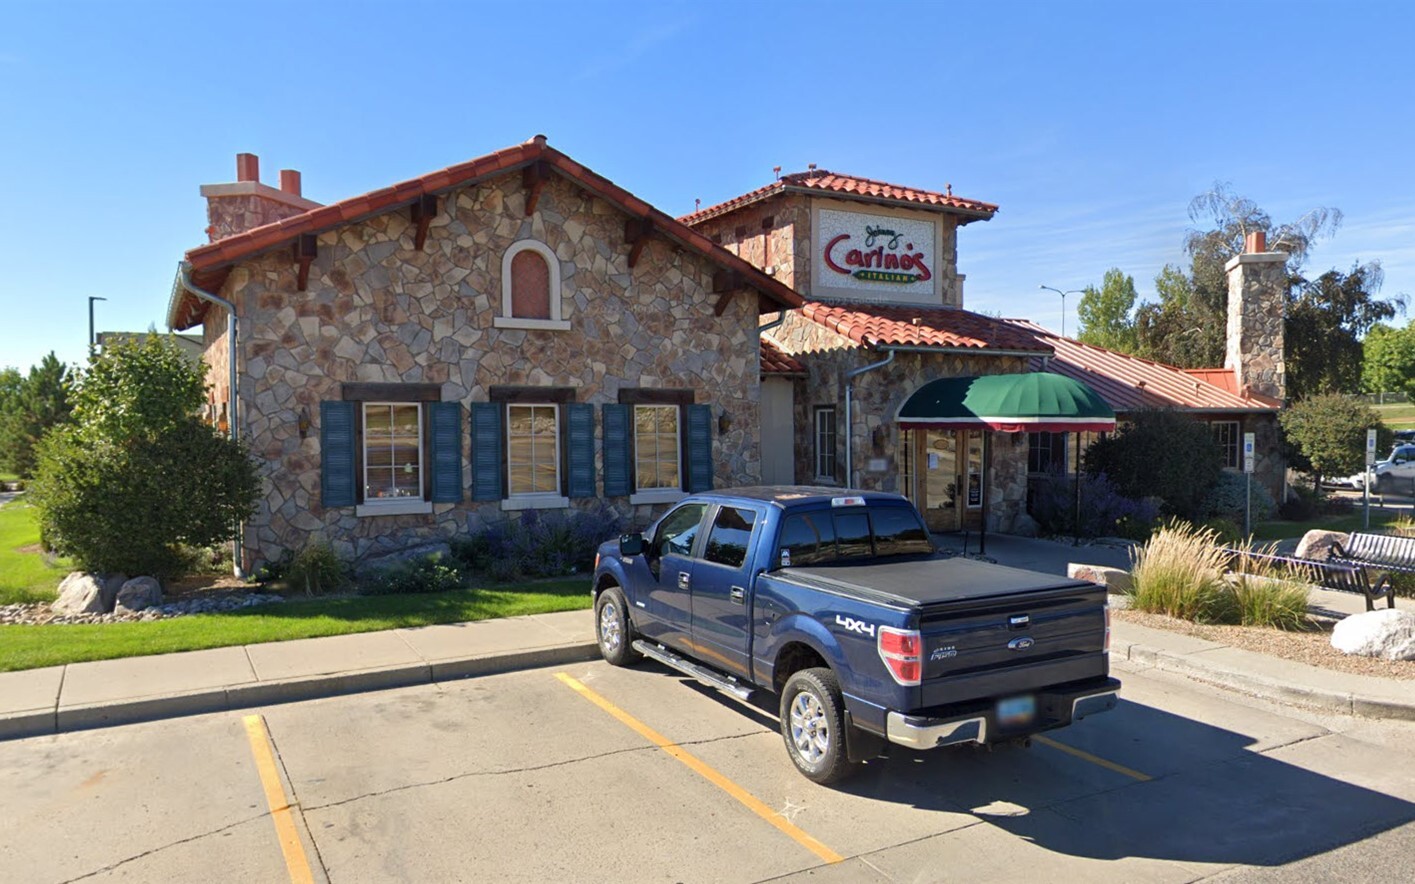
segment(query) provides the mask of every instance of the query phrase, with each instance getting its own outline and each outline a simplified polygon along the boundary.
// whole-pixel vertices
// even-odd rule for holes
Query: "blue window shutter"
[[[502,481],[502,450],[504,437],[502,415],[504,406],[500,403],[472,403],[471,410],[473,499],[479,501],[499,500],[503,498]]]
[[[355,459],[355,433],[356,403],[351,401],[323,401],[320,405],[321,422],[320,426],[321,502],[325,508],[354,506],[356,502]]]
[[[463,500],[462,472],[462,440],[461,405],[456,402],[437,402],[429,404],[430,414],[431,440],[432,489],[431,498],[432,502],[457,503]]]
[[[603,488],[605,497],[629,496],[631,490],[630,483],[631,446],[630,441],[632,405],[606,404],[602,406],[603,424],[603,453],[604,465]]]
[[[692,494],[713,489],[713,470],[711,424],[711,406],[704,404],[686,405],[687,419],[687,484],[685,490]]]
[[[566,406],[567,444],[568,498],[592,498],[596,496],[594,466],[594,408],[591,404],[575,403]]]

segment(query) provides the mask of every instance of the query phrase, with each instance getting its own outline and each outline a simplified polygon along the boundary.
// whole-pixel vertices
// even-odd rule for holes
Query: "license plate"
[[[1006,698],[998,700],[996,708],[996,718],[999,726],[1006,727],[1020,726],[1031,723],[1036,714],[1036,704],[1035,697],[1030,695]]]

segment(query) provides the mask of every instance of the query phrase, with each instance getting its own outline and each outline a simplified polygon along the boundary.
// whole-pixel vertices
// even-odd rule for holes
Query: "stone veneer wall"
[[[203,339],[205,348],[203,360],[207,367],[208,401],[215,406],[213,414],[219,419],[223,407],[229,403],[230,374],[230,351],[227,324],[227,311],[215,305],[209,305],[203,320]]]
[[[356,517],[353,507],[326,509],[320,503],[319,402],[339,398],[341,382],[441,383],[443,401],[487,402],[489,386],[500,384],[574,386],[580,403],[611,403],[625,387],[694,388],[697,400],[733,417],[728,433],[714,432],[715,484],[721,487],[759,481],[757,298],[739,294],[717,318],[710,283],[717,266],[659,237],[650,240],[635,268],[628,268],[622,213],[557,175],[544,186],[535,214],[527,219],[520,173],[453,192],[445,197],[422,252],[413,248],[414,227],[405,212],[388,213],[321,234],[306,293],[296,291],[294,263],[284,249],[256,257],[235,267],[222,293],[237,304],[241,315],[240,379],[244,432],[259,462],[266,493],[245,535],[248,565],[255,566],[324,538],[345,555],[358,558],[423,542],[441,540],[507,517],[497,502],[471,502],[468,419],[464,411],[463,450],[464,503],[433,505],[432,515]],[[501,260],[506,247],[527,236],[545,242],[561,260],[563,317],[572,323],[569,332],[493,329],[492,318],[501,314]],[[631,507],[626,497],[606,501],[640,526],[663,507]],[[603,480],[600,446],[596,446],[597,485]],[[311,422],[307,435],[298,431],[302,414]],[[592,509],[597,499],[571,503]]]
[[[1236,372],[1240,391],[1245,387],[1256,393],[1282,400],[1285,396],[1284,328],[1287,284],[1286,253],[1266,252],[1255,254],[1241,254],[1230,260],[1226,267],[1229,282],[1225,367]]]
[[[777,280],[803,294],[809,291],[810,275],[809,251],[810,215],[807,199],[798,195],[783,195],[710,220],[696,226],[698,230],[721,244],[724,248],[774,276]],[[765,221],[770,221],[770,227],[763,227]]]
[[[208,196],[209,237],[213,242],[251,229],[266,224],[275,222],[304,213],[313,203],[303,206],[281,202],[258,194],[237,194],[233,195]]]
[[[856,377],[853,387],[853,451],[859,488],[898,492],[900,432],[894,417],[902,403],[923,384],[944,377],[1026,372],[1026,360],[1019,357],[915,353],[897,353],[893,364]],[[834,404],[839,421],[844,421],[844,388],[846,371],[884,359],[885,353],[859,347],[849,339],[791,311],[783,325],[767,334],[785,351],[797,357],[807,369],[809,377],[797,381],[795,414],[797,480],[809,482],[813,477],[813,407]],[[994,434],[989,485],[989,530],[1012,531],[1019,515],[1025,514],[1028,452],[1025,434]],[[885,458],[887,468],[880,473],[866,470],[870,458]],[[845,483],[843,445],[838,460],[841,473],[836,480]],[[880,426],[884,428],[882,444],[875,446],[872,435]]]

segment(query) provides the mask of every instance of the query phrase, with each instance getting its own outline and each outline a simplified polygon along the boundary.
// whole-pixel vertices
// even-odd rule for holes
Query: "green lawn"
[[[17,481],[18,477],[16,474],[0,471],[0,482],[8,482]]]
[[[588,578],[579,578],[460,590],[444,593],[296,600],[223,614],[188,616],[159,621],[90,625],[36,626],[0,626],[0,672],[68,663],[257,643],[590,608]]]
[[[1415,403],[1395,403],[1397,404],[1377,405],[1373,406],[1386,425],[1394,429],[1406,429],[1415,428]]]
[[[1318,516],[1310,520],[1301,522],[1274,520],[1260,523],[1255,526],[1254,534],[1255,540],[1268,541],[1302,537],[1307,531],[1317,529],[1344,532],[1363,531],[1363,514],[1359,508],[1352,513],[1336,516]],[[1370,516],[1370,529],[1376,531],[1395,518],[1395,514],[1378,509],[1373,506]]]
[[[38,552],[39,532],[35,510],[20,500],[0,507],[0,605],[49,600],[53,598],[59,582],[69,570],[62,561],[55,565],[47,564],[43,555]]]

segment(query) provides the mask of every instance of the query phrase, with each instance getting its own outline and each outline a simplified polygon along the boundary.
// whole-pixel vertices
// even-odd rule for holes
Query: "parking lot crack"
[[[70,884],[113,871],[121,867],[169,849],[218,835],[245,825],[269,818],[269,812],[259,814],[234,822],[209,831],[194,835],[152,848],[104,867],[64,881],[63,884]]]

